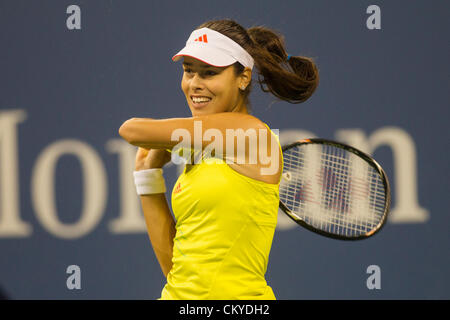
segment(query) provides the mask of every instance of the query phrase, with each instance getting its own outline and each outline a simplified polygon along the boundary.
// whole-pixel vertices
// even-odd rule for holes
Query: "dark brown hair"
[[[319,76],[318,69],[314,62],[311,58],[299,56],[290,56],[289,60],[285,49],[284,37],[280,34],[273,30],[263,26],[256,26],[246,29],[233,20],[227,19],[222,20],[214,20],[203,23],[197,29],[205,27],[217,31],[230,38],[241,46],[253,57],[258,73],[258,81],[261,87],[264,92],[270,92],[277,97],[290,103],[300,103],[305,101],[313,94],[317,87],[319,82]],[[238,62],[233,65],[235,66],[236,74],[240,74],[245,68]],[[243,93],[248,105],[248,98],[251,88],[250,84]]]

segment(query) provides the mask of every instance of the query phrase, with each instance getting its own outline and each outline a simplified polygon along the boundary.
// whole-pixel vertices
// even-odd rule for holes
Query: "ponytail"
[[[313,94],[317,87],[319,82],[319,75],[317,67],[311,58],[299,56],[288,56],[284,44],[284,37],[265,27],[259,26],[250,28],[247,31],[253,41],[254,45],[250,53],[255,60],[255,64],[258,70],[258,78],[261,88],[264,92],[270,92],[277,97],[291,103],[300,103],[305,101]]]

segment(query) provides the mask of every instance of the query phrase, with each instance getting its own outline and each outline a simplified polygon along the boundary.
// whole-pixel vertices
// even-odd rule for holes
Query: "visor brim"
[[[185,47],[175,55],[172,58],[173,61],[178,61],[184,56],[186,56],[194,58],[212,66],[219,67],[223,67],[228,66],[238,61],[231,56],[226,54],[223,50],[217,49],[213,47],[207,46],[209,47],[204,46],[199,43],[199,45],[190,45]]]

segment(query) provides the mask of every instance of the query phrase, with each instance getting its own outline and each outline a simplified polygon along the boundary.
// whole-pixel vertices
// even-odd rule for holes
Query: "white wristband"
[[[163,169],[159,168],[150,169],[137,171],[134,171],[134,177],[136,188],[138,195],[144,195],[161,193],[165,193],[166,191],[165,181],[163,177]]]

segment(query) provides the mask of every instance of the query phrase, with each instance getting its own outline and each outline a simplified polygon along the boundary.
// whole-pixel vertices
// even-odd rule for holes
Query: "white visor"
[[[172,58],[173,61],[178,61],[183,56],[187,56],[192,57],[213,66],[220,67],[228,66],[236,62],[240,63],[245,67],[252,69],[254,64],[253,58],[237,43],[219,32],[206,28],[201,28],[192,32],[183,49],[174,56]]]

